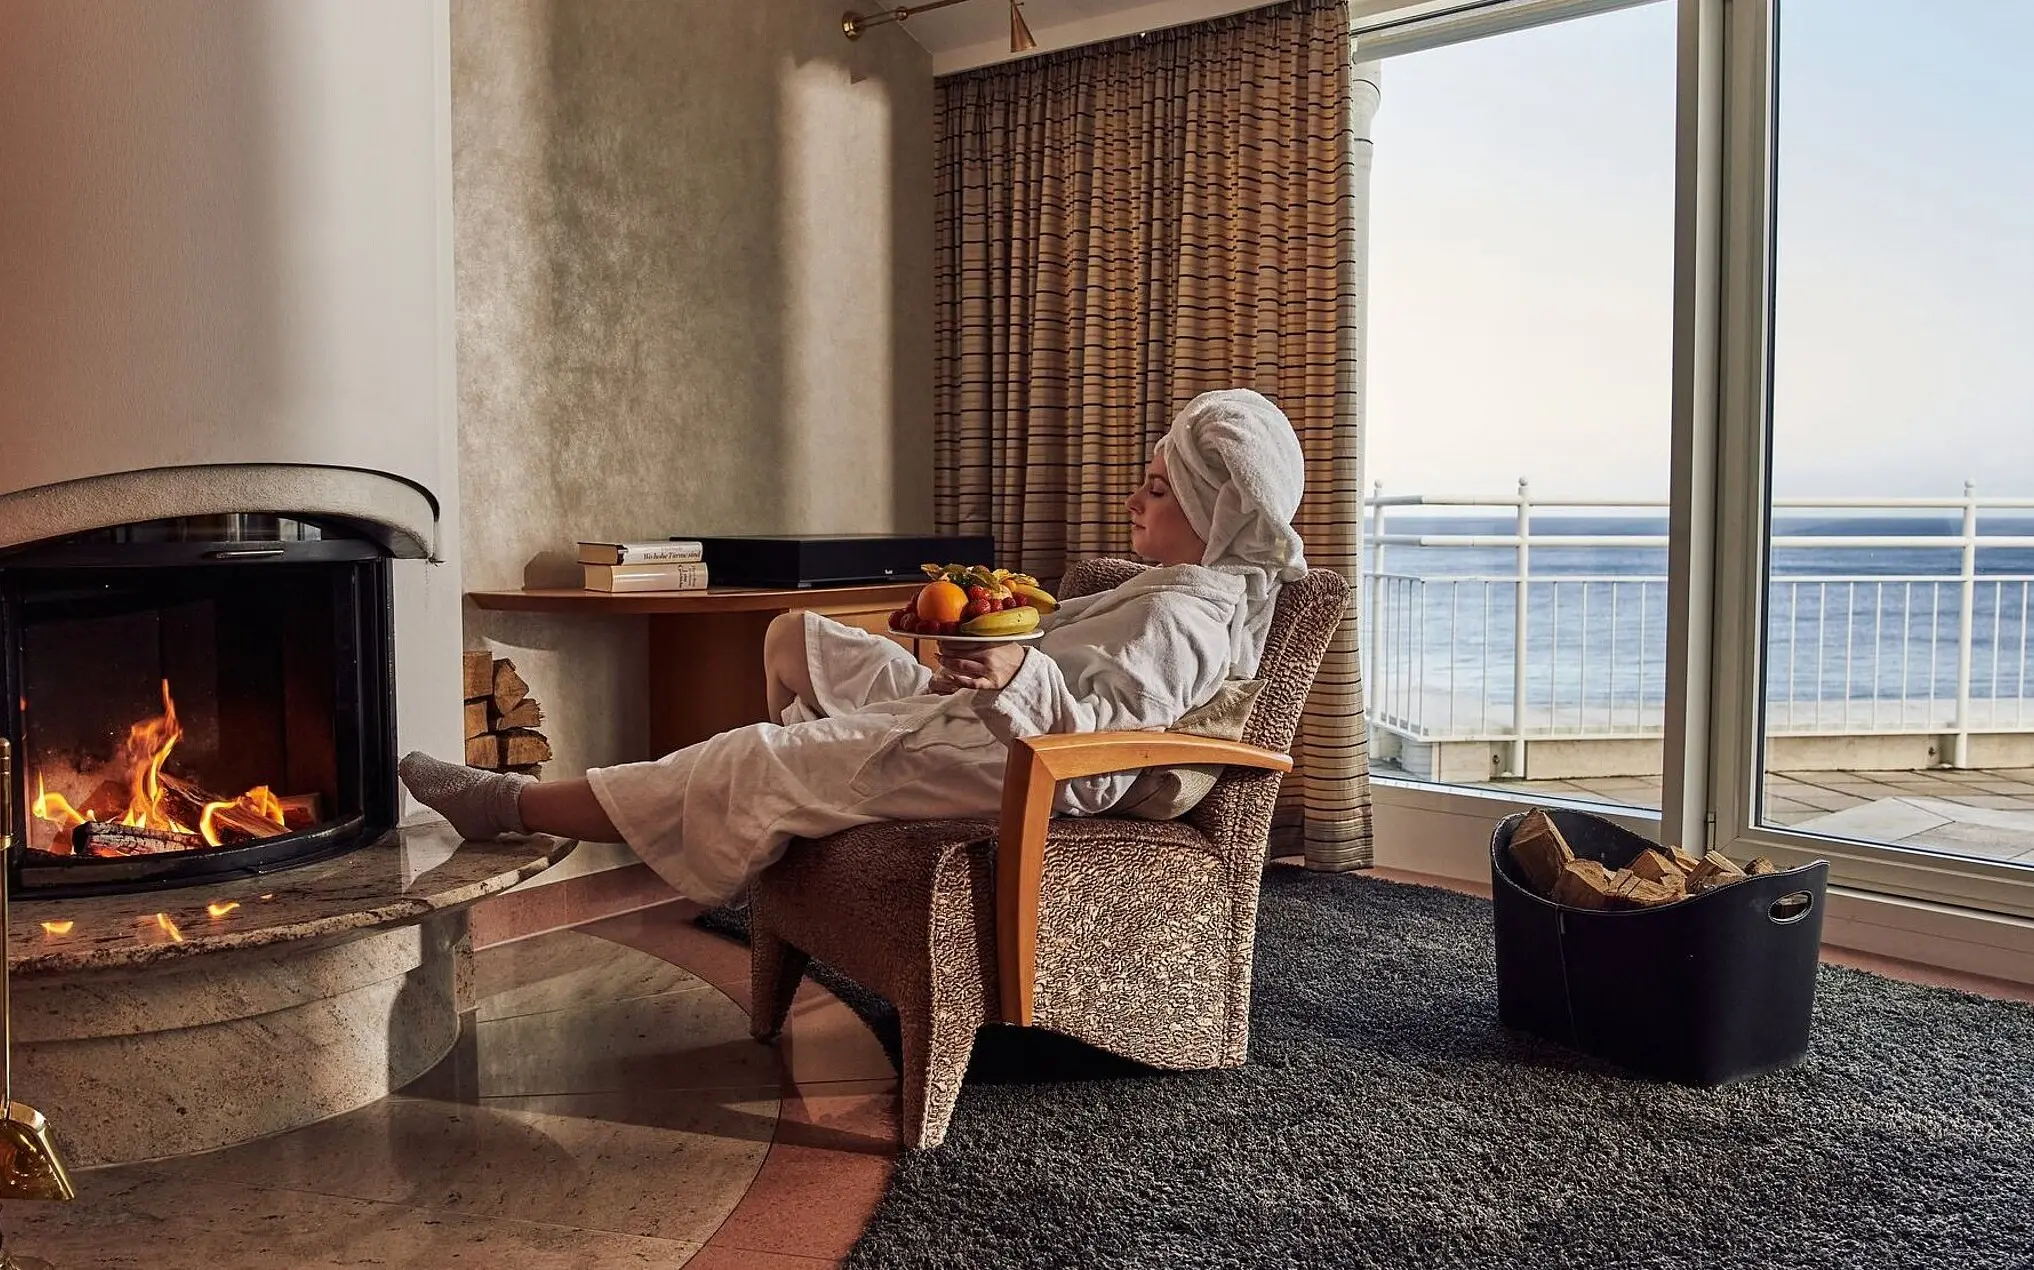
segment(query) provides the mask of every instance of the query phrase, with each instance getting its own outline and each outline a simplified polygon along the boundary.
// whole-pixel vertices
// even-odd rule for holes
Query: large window
[[[1849,0],[1782,0],[1775,43],[1772,345],[1762,823],[2034,867],[2034,712],[2028,709],[2034,525],[2034,139],[2034,84],[2024,54],[2034,43],[2034,7],[2021,0],[1960,0],[1920,26],[1910,6]]]
[[[1366,658],[1380,773],[1506,790],[1521,803],[1566,796],[1659,809],[1662,839],[1791,862],[1826,857],[1841,888],[2034,918],[2034,354],[2034,80],[2021,65],[2034,40],[2034,3],[1986,0],[1920,7],[1883,0],[1683,0],[1651,5],[1514,0],[1479,6],[1423,4],[1359,18],[1358,57],[1383,57],[1372,188],[1369,471],[1384,487],[1368,507]],[[1487,833],[1490,805],[1386,782],[1379,801],[1422,816],[1420,842]],[[1563,775],[1637,740],[1657,775]],[[1956,937],[2034,959],[2024,926],[1978,922]],[[1945,911],[1883,904],[1872,917],[1919,933]]]
[[[1666,532],[1673,276],[1674,9],[1657,4],[1395,56],[1383,66],[1371,190],[1368,470],[1377,483],[1368,501],[1365,642],[1373,764],[1386,777],[1511,789],[1533,796],[1659,807],[1666,670]]]

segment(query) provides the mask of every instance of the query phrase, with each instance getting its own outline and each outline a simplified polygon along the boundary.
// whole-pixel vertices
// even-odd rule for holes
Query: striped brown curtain
[[[1174,414],[1200,391],[1252,387],[1276,401],[1295,424],[1308,464],[1308,489],[1298,520],[1311,564],[1358,578],[1360,375],[1357,212],[1347,0],[1297,0],[1231,17],[941,79],[937,182],[936,512],[943,531],[993,532],[1004,561],[1051,579],[1076,557],[1128,554],[1128,528],[1121,505]],[[1371,862],[1367,756],[1353,602],[1307,710],[1279,824],[1280,849],[1303,848],[1310,867],[1345,870]]]

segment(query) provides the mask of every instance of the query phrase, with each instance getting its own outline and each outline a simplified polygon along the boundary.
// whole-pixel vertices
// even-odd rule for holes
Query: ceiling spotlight
[[[1010,24],[1010,52],[1015,53],[1027,52],[1036,48],[1037,44],[1022,15],[1018,0],[1010,0],[1009,8]]]

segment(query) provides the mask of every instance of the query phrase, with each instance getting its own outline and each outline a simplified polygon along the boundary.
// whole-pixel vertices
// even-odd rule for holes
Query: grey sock
[[[519,806],[520,791],[533,779],[522,774],[492,772],[441,761],[420,752],[411,752],[399,762],[399,775],[413,796],[445,817],[462,838],[479,841],[496,838],[506,833],[525,834]]]

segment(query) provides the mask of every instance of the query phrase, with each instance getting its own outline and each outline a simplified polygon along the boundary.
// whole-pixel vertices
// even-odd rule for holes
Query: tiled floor
[[[9,1249],[66,1267],[524,1267],[700,1267],[706,1270],[809,1270],[838,1262],[866,1222],[898,1148],[895,1072],[867,1029],[833,998],[808,985],[778,1046],[761,1046],[748,1036],[746,952],[693,927],[689,905],[671,904],[481,950],[475,967],[480,1005],[452,1057],[400,1095],[315,1126],[203,1156],[80,1173],[75,1204],[7,1206]],[[249,1073],[249,1096],[259,1096],[259,1073]]]
[[[692,925],[693,908],[674,901],[602,918],[628,886],[607,877],[562,909],[577,926],[486,947],[477,957],[478,1007],[455,1055],[398,1096],[319,1125],[207,1155],[83,1173],[73,1205],[9,1205],[3,1214],[10,1249],[64,1267],[178,1269],[365,1266],[600,1270],[686,1266],[701,1270],[816,1270],[838,1264],[873,1213],[899,1148],[896,1074],[868,1029],[829,994],[806,984],[777,1045],[761,1047],[747,1036],[747,951]],[[1829,950],[1827,956],[1884,974],[2032,1001],[2034,988]],[[1487,894],[1487,887],[1379,870],[1377,876]],[[516,920],[541,920],[556,899],[521,897]],[[498,914],[474,924],[500,940],[515,930]]]

